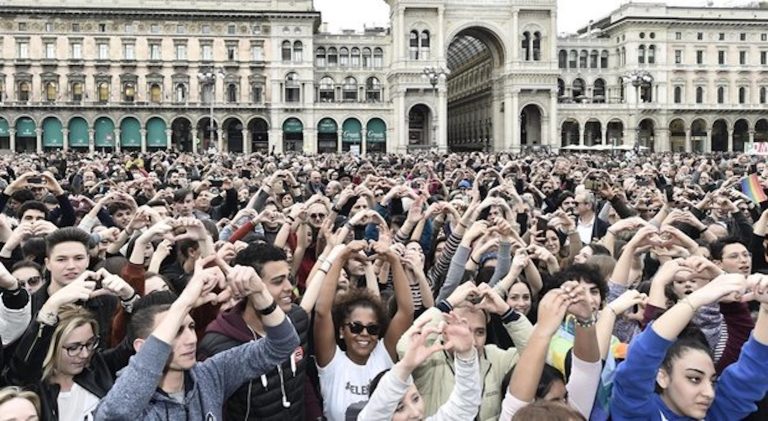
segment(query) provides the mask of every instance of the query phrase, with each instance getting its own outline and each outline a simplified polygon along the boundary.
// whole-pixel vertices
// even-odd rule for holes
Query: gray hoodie
[[[106,397],[101,401],[94,414],[94,418],[99,421],[118,420],[132,421],[143,420],[188,420],[215,421],[222,420],[222,407],[226,399],[245,382],[268,372],[290,356],[299,344],[299,338],[287,316],[280,325],[266,328],[267,337],[227,350],[197,364],[185,373],[185,392],[182,404],[158,388],[166,365],[172,351],[171,346],[151,335],[119,377]]]

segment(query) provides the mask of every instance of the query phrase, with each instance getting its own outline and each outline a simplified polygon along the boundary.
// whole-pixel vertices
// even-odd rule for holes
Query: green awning
[[[284,122],[283,127],[283,133],[303,133],[303,125],[301,121],[295,118],[289,118]]]
[[[167,129],[166,123],[162,119],[158,118],[153,118],[148,121],[147,126],[147,146],[152,147],[167,148],[166,128]]]
[[[63,147],[63,138],[62,123],[57,118],[49,117],[43,121],[43,147]]]
[[[88,124],[84,119],[80,118],[73,118],[69,123],[68,128],[69,132],[68,139],[68,143],[70,147],[88,147],[89,143],[88,128]]]
[[[356,119],[350,118],[343,123],[342,142],[353,143],[360,143],[362,140],[362,126],[360,122]]]
[[[338,125],[333,119],[329,118],[323,118],[318,124],[318,133],[333,134],[337,134],[338,130]]]
[[[102,117],[97,119],[94,125],[94,129],[95,147],[105,147],[112,148],[115,144],[114,133],[115,127],[113,122],[108,118]]]
[[[120,129],[120,143],[122,147],[140,147],[141,145],[140,123],[135,118],[126,118],[121,122]]]
[[[0,137],[7,137],[10,135],[9,130],[9,125],[7,120],[3,118],[0,118]]]
[[[376,118],[369,121],[367,127],[367,134],[366,139],[368,143],[386,143],[386,123],[380,119]]]
[[[16,128],[16,137],[36,137],[36,126],[34,121],[30,118],[26,117],[22,117],[16,121],[15,130]]]

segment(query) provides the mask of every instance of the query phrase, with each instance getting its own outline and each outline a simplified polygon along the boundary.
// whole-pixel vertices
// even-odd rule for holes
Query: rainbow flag
[[[742,192],[757,204],[759,204],[765,201],[768,201],[768,197],[765,193],[761,185],[757,174],[751,174],[750,176],[743,178],[741,182],[741,186]]]

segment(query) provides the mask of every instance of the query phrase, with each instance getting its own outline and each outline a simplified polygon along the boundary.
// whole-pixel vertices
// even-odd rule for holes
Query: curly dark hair
[[[374,311],[377,321],[381,328],[378,338],[382,340],[385,335],[390,321],[384,305],[380,299],[364,288],[353,288],[348,292],[339,296],[334,304],[332,312],[335,332],[338,332],[345,322],[351,315],[354,310],[358,308],[368,308]],[[345,350],[345,345],[342,340],[339,344],[342,350]]]

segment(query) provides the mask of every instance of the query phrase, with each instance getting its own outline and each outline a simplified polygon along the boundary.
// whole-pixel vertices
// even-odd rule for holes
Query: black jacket
[[[228,399],[225,411],[227,421],[244,420],[275,421],[301,421],[305,419],[305,387],[307,383],[307,367],[314,363],[310,357],[308,346],[309,320],[308,316],[301,307],[294,305],[287,315],[293,324],[300,338],[301,344],[293,354],[295,374],[290,360],[286,360],[281,366],[277,367],[261,378],[254,379],[244,384]],[[236,308],[219,315],[215,321],[211,323],[198,347],[198,359],[202,360],[257,338],[242,318],[244,303]],[[291,403],[288,407],[283,403]]]
[[[40,396],[42,409],[41,419],[47,421],[58,420],[58,409],[57,400],[60,389],[58,385],[49,383],[42,380],[43,364],[52,340],[56,327],[42,324],[33,319],[29,326],[19,341],[14,354],[8,363],[3,376],[5,381],[10,384],[32,389]],[[113,385],[118,371],[127,365],[130,357],[134,352],[128,341],[124,340],[118,347],[105,351],[98,351],[93,354],[89,364],[81,373],[74,377],[74,382],[100,399],[106,396]]]

